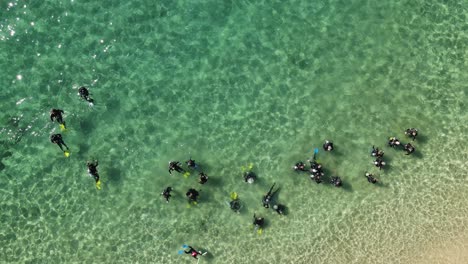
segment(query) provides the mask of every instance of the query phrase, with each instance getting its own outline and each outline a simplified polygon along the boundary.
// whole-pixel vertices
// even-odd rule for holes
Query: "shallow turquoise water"
[[[53,1],[32,4],[22,1],[1,4],[0,41],[1,154],[0,191],[1,204],[0,261],[11,263],[191,263],[195,260],[176,254],[183,242],[209,252],[199,263],[412,263],[424,245],[466,235],[467,213],[466,187],[467,133],[467,5],[466,1],[314,1],[134,1],[118,4],[113,1]],[[402,131],[409,127],[418,127],[421,135],[415,142],[417,153],[411,157],[385,147],[389,168],[380,173],[381,186],[370,186],[362,175],[365,170],[374,171],[368,152],[373,144],[383,147],[388,136],[396,135],[406,142]],[[297,160],[306,160],[326,138],[336,143],[336,152],[318,154],[329,174],[340,175],[346,184],[339,190],[326,183],[319,185],[290,170]],[[69,130],[63,135],[73,154],[67,159],[49,141],[48,136],[59,128],[48,120],[48,111],[53,107],[63,108]],[[168,160],[186,161],[191,155],[211,177],[206,185],[200,187],[194,176],[168,175]],[[281,217],[261,207],[260,199],[274,181],[281,187],[277,199],[288,207],[288,216]],[[99,158],[103,189],[97,192],[86,172],[86,159]],[[260,179],[253,186],[243,183],[241,167],[251,162]],[[231,191],[237,191],[244,205],[241,215],[233,214],[226,205]],[[202,189],[200,204],[188,209],[184,194],[190,186]],[[268,224],[262,235],[257,235],[249,226],[254,212],[265,217]],[[80,85],[88,86],[97,104],[92,108],[78,98],[77,90]],[[166,204],[158,194],[167,186],[176,190],[170,203]]]

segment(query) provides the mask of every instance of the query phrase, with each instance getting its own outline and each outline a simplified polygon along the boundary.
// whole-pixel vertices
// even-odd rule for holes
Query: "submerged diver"
[[[256,177],[255,173],[254,173],[250,171],[246,172],[244,172],[243,178],[244,176],[244,181],[249,183],[251,184],[255,182],[256,178]]]
[[[199,181],[197,181],[201,184],[205,184],[208,180],[208,177],[204,172],[200,172],[199,177]]]
[[[297,162],[293,168],[296,172],[301,171],[306,171],[305,166],[305,165],[302,161],[298,161],[300,162]]]
[[[374,148],[376,147],[372,146],[371,156],[376,157],[383,157],[384,153],[384,151],[379,149],[380,148]]]
[[[253,223],[254,227],[258,229],[259,228],[263,228],[264,224],[264,218],[262,217],[257,217],[255,213],[254,214],[253,219]]]
[[[99,161],[95,160],[92,162],[88,161],[87,163],[88,171],[89,176],[95,179],[95,182],[98,183],[100,178],[97,170],[98,162]]]
[[[379,168],[380,171],[386,164],[385,161],[382,160],[384,159],[378,158],[374,161],[374,165]]]
[[[310,173],[311,173],[310,178],[316,182],[318,184],[322,182],[321,177],[324,176],[322,165],[317,162],[314,157],[314,159],[310,162],[311,166]]]
[[[172,171],[174,171],[174,170],[180,173],[182,173],[186,171],[181,167],[180,166],[180,162],[176,161],[170,161],[169,164],[169,172],[172,176]]]
[[[199,251],[198,251],[192,247],[190,246],[187,247],[189,248],[187,251],[183,251],[185,252],[183,253],[190,254],[193,258],[198,259],[199,254],[200,255],[202,256],[206,254],[206,253],[207,252],[203,253]]]
[[[388,143],[388,144],[390,147],[394,147],[394,148],[401,145],[401,142],[395,137],[390,137]]]
[[[263,196],[262,201],[263,205],[265,208],[269,208],[271,201],[276,192],[280,189],[278,187],[273,193],[273,189],[276,183],[274,183],[271,187],[266,195]]]
[[[189,200],[189,202],[197,202],[198,196],[199,196],[199,192],[196,190],[192,188],[190,188],[186,194],[186,195]]]
[[[415,151],[414,145],[413,147],[412,144],[408,143],[404,145],[404,149],[406,152],[405,156],[406,155],[409,155]]]
[[[65,152],[65,151],[62,146],[62,145],[66,147],[67,151],[69,149],[68,147],[63,140],[62,135],[60,134],[52,134],[50,138],[51,142],[58,145],[59,146],[61,150]]]
[[[333,142],[326,140],[324,144],[323,145],[323,149],[326,151],[332,151],[334,148]]]
[[[284,215],[284,212],[286,207],[284,205],[280,204],[277,204],[273,205],[273,210],[274,210],[280,215]]]
[[[367,179],[369,183],[376,184],[378,181],[374,176],[373,174],[367,172],[366,171],[365,176]]]
[[[342,181],[340,177],[336,176],[335,176],[331,178],[331,183],[336,187],[341,187],[342,185]]]
[[[169,187],[165,188],[161,194],[166,200],[167,204],[168,203],[171,196],[170,192],[173,190],[172,187]]]
[[[414,141],[416,137],[418,134],[418,130],[415,128],[408,128],[407,130],[406,128],[405,135],[406,135],[410,137]]]
[[[229,207],[230,205],[231,210],[237,213],[240,213],[240,208],[241,210],[242,206],[239,200],[240,199],[234,199],[229,202]]]
[[[196,169],[198,168],[198,164],[195,163],[195,160],[192,160],[190,156],[190,159],[187,161],[186,162],[187,166],[192,169]]]
[[[50,112],[50,120],[53,122],[55,120],[65,128],[65,122],[63,120],[62,113],[63,115],[64,111],[60,109],[52,109]]]
[[[79,93],[80,97],[88,102],[91,107],[94,103],[94,100],[90,97],[88,89],[85,87],[83,86],[79,88]]]

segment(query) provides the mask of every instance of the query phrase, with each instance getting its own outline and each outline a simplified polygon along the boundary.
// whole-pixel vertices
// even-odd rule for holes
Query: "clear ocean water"
[[[190,256],[177,254],[183,243],[208,252],[198,263],[468,263],[460,253],[466,251],[468,215],[467,172],[468,16],[468,1],[433,0],[371,1],[356,0],[308,1],[197,0],[193,1],[145,0],[119,1],[0,1],[0,144],[0,263],[196,263]],[[299,160],[306,161],[326,139],[334,140],[336,151],[317,154],[326,169],[326,179],[335,174],[344,180],[344,188],[336,188],[327,182],[316,184],[305,174],[297,174],[290,168]],[[49,121],[50,108],[64,109],[68,130],[62,134],[72,153],[67,159],[49,140],[50,134],[59,132],[58,124]],[[206,185],[198,185],[196,171],[188,177],[166,171],[169,160],[186,161],[192,156],[210,177]],[[384,146],[391,135],[409,143],[403,131],[413,126],[419,129],[414,156]],[[262,207],[260,199],[274,182],[280,189],[275,199],[288,207],[285,217]],[[98,158],[103,190],[97,190],[86,171],[86,161]],[[372,145],[383,147],[388,167],[381,171],[374,167],[369,152]],[[252,163],[259,180],[251,185],[243,182],[241,167]],[[235,190],[244,205],[239,215],[232,212],[226,204]],[[96,105],[91,108],[77,96],[79,86],[88,86]],[[184,193],[191,187],[201,190],[199,205],[188,206]],[[252,229],[252,214],[264,216],[267,224],[260,236]],[[378,174],[379,185],[369,184],[363,175],[366,170]],[[175,190],[169,204],[160,194],[167,185]],[[443,254],[444,249],[452,249],[450,257]]]

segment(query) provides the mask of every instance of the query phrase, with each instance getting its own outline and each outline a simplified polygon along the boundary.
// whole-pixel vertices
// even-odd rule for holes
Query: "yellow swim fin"
[[[99,179],[96,183],[96,188],[99,190],[101,190],[101,182]]]
[[[262,228],[258,228],[257,230],[257,234],[260,235],[263,233],[263,229]]]
[[[249,163],[248,168],[248,170],[252,170],[253,168],[253,163]]]
[[[186,171],[188,172],[186,172],[182,175],[186,178],[188,178],[190,176],[190,172]]]
[[[238,194],[235,192],[231,192],[230,196],[231,200],[237,200],[238,198]]]
[[[64,124],[59,124],[60,129],[62,132],[66,130],[66,128]]]
[[[69,150],[65,150],[64,152],[64,156],[67,157],[71,156],[70,155],[70,151]]]

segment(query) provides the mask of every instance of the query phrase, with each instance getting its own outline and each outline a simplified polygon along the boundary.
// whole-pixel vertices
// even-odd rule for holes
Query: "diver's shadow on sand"
[[[411,154],[411,156],[421,159],[423,158],[423,155],[421,151],[415,151],[415,152]]]
[[[423,135],[418,135],[414,141],[412,141],[412,142],[424,144],[428,142],[428,140],[429,140],[427,136]]]
[[[109,180],[110,181],[118,183],[121,183],[122,175],[121,170],[112,167],[108,169],[107,173]]]
[[[349,181],[343,181],[342,184],[342,189],[348,192],[352,192],[353,190],[352,186]]]

